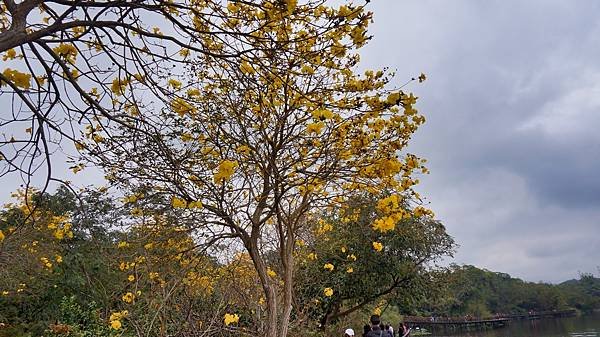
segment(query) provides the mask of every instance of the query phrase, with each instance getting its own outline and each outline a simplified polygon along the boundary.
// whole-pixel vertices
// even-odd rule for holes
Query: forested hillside
[[[600,279],[591,274],[581,274],[580,278],[557,284],[527,282],[504,273],[490,271],[469,265],[459,266],[454,264],[437,282],[444,289],[426,300],[424,305],[417,309],[413,309],[414,314],[462,316],[469,315],[485,317],[496,314],[523,313],[530,311],[547,311],[551,310],[576,309],[585,313],[600,308]]]

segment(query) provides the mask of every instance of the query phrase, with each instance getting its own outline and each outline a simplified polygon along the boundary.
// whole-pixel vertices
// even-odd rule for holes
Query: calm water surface
[[[600,313],[596,313],[592,315],[554,319],[524,320],[519,320],[511,321],[506,327],[485,331],[470,332],[453,334],[452,337],[600,337]],[[431,335],[434,337],[443,335]]]

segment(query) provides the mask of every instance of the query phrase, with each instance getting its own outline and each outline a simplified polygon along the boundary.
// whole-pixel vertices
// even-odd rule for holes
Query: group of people
[[[362,337],[407,337],[410,333],[410,329],[406,324],[402,323],[399,326],[398,331],[394,331],[394,329],[391,325],[387,324],[383,324],[380,319],[379,315],[372,315],[370,319],[370,325],[366,324],[363,328],[363,332]],[[355,337],[355,333],[353,329],[350,328],[345,330],[345,337]]]

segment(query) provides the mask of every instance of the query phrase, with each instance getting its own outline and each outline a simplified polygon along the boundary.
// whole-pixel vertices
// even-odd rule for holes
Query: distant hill
[[[582,274],[579,279],[573,279],[557,284],[527,282],[504,273],[495,272],[469,265],[453,265],[447,274],[443,275],[444,280],[438,280],[438,284],[444,287],[442,291],[424,301],[420,307],[412,309],[415,314],[425,314],[459,316],[468,314],[481,317],[490,316],[496,313],[524,313],[531,310],[538,311],[572,309],[587,312],[600,308],[600,279],[590,274]]]

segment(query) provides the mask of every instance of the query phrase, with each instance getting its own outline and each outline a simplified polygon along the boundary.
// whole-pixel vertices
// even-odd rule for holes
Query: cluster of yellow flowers
[[[130,80],[126,78],[122,79],[118,78],[116,78],[112,81],[111,90],[116,96],[121,96],[125,94],[126,89],[130,82]]]
[[[203,207],[203,206],[202,202],[198,200],[197,201],[187,202],[186,200],[175,197],[173,197],[171,201],[171,204],[173,208],[180,208],[199,209]]]
[[[4,77],[13,82],[15,86],[25,89],[29,89],[31,85],[31,81],[32,75],[8,68],[6,68],[2,73]],[[4,85],[4,83],[0,81],[0,86]]]
[[[226,313],[224,316],[224,324],[227,326],[231,324],[239,322],[239,316],[236,314],[232,314]]]
[[[171,109],[181,117],[183,117],[187,115],[191,115],[192,116],[197,112],[197,108],[195,107],[186,100],[180,97],[176,97],[171,101],[170,105]],[[188,94],[189,96],[189,91]]]
[[[122,328],[122,324],[121,320],[122,320],[128,316],[129,314],[127,310],[125,310],[118,312],[114,312],[110,315],[109,320],[109,324],[112,329],[117,330],[121,329]]]
[[[229,180],[234,173],[236,168],[238,165],[237,161],[225,160],[223,160],[219,165],[217,169],[217,171],[214,175],[214,182],[218,184],[223,184],[224,182]]]
[[[60,57],[64,59],[68,62],[72,64],[75,63],[76,58],[78,53],[77,48],[72,44],[64,43],[60,43],[57,47],[53,48],[53,51]]]
[[[47,225],[48,229],[53,230],[53,236],[58,240],[63,240],[65,237],[71,239],[74,235],[71,229],[72,223],[66,222],[66,217],[53,217],[51,222]]]
[[[375,250],[379,252],[382,251],[383,247],[383,244],[379,242],[373,242],[372,245]]]
[[[17,56],[17,51],[16,53],[15,49],[10,49],[6,51],[4,56],[3,57],[3,61],[11,60],[16,58]]]
[[[133,303],[133,300],[134,302],[136,296],[132,293],[130,292],[128,292],[122,296],[122,300],[127,303]]]
[[[268,276],[273,278],[277,276],[277,273],[269,267],[267,269],[267,274]]]

